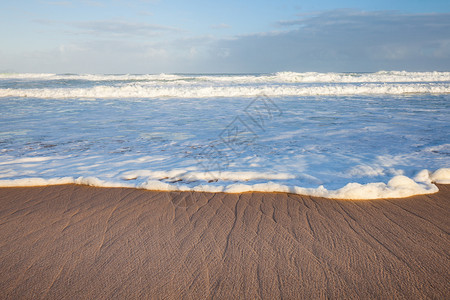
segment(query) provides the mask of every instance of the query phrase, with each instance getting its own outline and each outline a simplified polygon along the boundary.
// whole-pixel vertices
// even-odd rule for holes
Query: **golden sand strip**
[[[47,298],[56,299],[155,298],[178,299],[182,298],[255,299],[293,298],[300,299],[335,298],[401,298],[408,299],[429,298],[450,299],[449,231],[450,185],[439,185],[440,193],[407,198],[363,201],[334,200],[282,193],[251,193],[237,194],[173,192],[158,192],[121,188],[100,188],[72,185],[0,189],[0,299],[30,299]]]

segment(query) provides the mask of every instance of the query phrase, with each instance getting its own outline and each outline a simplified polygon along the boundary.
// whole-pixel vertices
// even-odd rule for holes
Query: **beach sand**
[[[244,298],[248,299],[389,298],[417,299],[421,298],[450,299],[449,231],[450,185],[439,185],[440,193],[405,198],[363,201],[335,200],[281,193],[248,193],[238,194],[175,192],[159,192],[122,188],[100,188],[76,185],[0,189],[0,299],[70,298],[75,299],[133,298],[198,299],[208,298],[229,299]]]

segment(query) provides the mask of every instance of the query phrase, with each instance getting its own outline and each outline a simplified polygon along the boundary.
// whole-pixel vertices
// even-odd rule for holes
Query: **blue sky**
[[[425,0],[333,1],[328,0],[305,1],[280,0],[214,1],[119,0],[105,1],[97,0],[29,1],[0,1],[0,40],[0,72],[105,73],[203,73],[250,73],[286,71],[299,71],[338,72],[392,70],[425,71],[433,70],[450,71],[450,1]]]

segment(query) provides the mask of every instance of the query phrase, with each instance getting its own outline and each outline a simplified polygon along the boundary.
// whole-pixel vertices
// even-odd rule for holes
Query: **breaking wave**
[[[273,97],[288,96],[344,95],[380,95],[384,94],[391,95],[414,94],[446,94],[450,93],[450,83],[431,83],[427,84],[423,83],[411,84],[379,84],[369,83],[357,85],[353,84],[326,85],[314,86],[292,86],[280,85],[248,86],[196,86],[192,85],[174,86],[152,86],[134,83],[120,86],[97,86],[89,88],[53,88],[31,89],[0,89],[0,97],[26,97],[55,99],[64,98],[161,98],[169,97],[178,98],[234,97],[254,97],[262,94]]]

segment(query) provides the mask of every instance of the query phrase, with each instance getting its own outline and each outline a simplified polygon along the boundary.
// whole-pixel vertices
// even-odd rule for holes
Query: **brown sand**
[[[436,194],[394,200],[342,201],[279,193],[259,193],[227,194],[160,192],[120,188],[99,188],[71,185],[45,187],[0,189],[0,299],[69,298],[73,299],[134,298],[200,299],[205,298],[290,299],[343,298],[401,298],[406,299],[431,298],[439,299],[450,298],[449,255],[449,238],[450,186],[439,186],[441,191]]]

